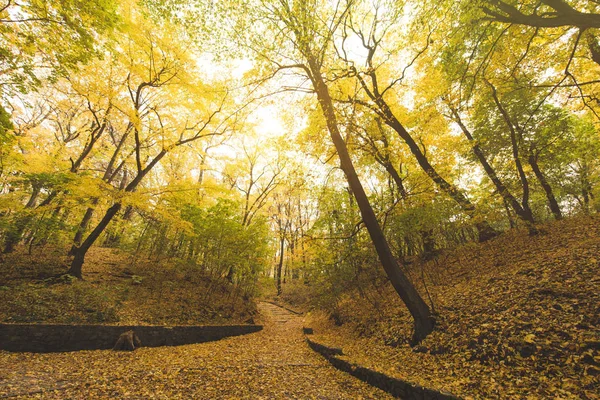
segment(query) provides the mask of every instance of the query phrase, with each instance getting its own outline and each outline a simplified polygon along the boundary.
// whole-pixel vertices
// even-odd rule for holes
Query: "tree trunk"
[[[31,224],[33,217],[27,210],[25,215],[18,216],[6,234],[3,250],[3,253],[10,253],[14,251],[14,247],[20,242],[27,227]],[[26,210],[34,209],[41,190],[41,184],[32,184],[32,192],[28,201],[25,206]]]
[[[39,184],[33,184],[32,187],[32,193],[26,205],[25,204],[25,208],[34,208],[41,190],[41,185]]]
[[[318,62],[312,55],[307,54],[311,80],[314,88],[330,134],[340,160],[340,163],[360,210],[363,219],[383,267],[397,293],[401,298],[414,318],[415,328],[413,339],[413,343],[418,342],[427,336],[434,328],[435,320],[429,308],[411,283],[404,274],[392,254],[389,246],[356,172],[344,141],[340,132],[329,91],[322,76]]]
[[[423,244],[423,258],[427,259],[431,258],[435,252],[435,241],[433,229],[425,229],[420,231],[421,236]]]
[[[96,227],[75,251],[73,260],[70,269],[66,272],[82,280],[82,268],[87,251],[99,237],[122,207],[122,203],[114,203],[107,211],[102,219]],[[167,150],[163,148],[152,160],[146,167],[138,171],[138,172],[134,179],[125,187],[124,192],[130,193],[136,190],[137,187],[150,170],[167,154]]]
[[[544,190],[549,204],[550,209],[555,219],[558,220],[562,219],[562,214],[559,206],[552,189],[546,178],[542,172],[537,161],[537,157],[535,155],[533,151],[531,151],[528,158],[528,162],[532,168],[533,171],[540,184]]]
[[[471,133],[463,123],[456,110],[452,110],[456,121],[467,139],[472,143],[472,150],[482,166],[487,175],[494,185],[499,194],[501,195],[505,203],[510,205],[520,219],[521,218],[527,225],[536,223],[534,222],[531,212],[527,213],[518,201],[500,179],[491,165],[490,165],[478,143],[474,139]],[[512,219],[511,221],[511,228],[512,226]]]
[[[93,216],[94,208],[88,207],[79,225],[76,233],[73,240],[73,244],[68,254],[72,256],[76,254],[75,253],[78,246],[80,246],[85,232],[88,228],[90,222]],[[92,200],[93,205],[95,205],[99,202],[96,198]]]
[[[33,217],[30,213],[25,215],[17,216],[14,222],[5,235],[4,247],[3,248],[3,253],[7,254],[13,252],[16,245],[20,242],[24,232],[28,225],[30,225],[31,221]]]
[[[387,103],[378,92],[369,90],[365,81],[361,78],[360,83],[376,106],[380,115],[386,124],[394,130],[408,146],[411,152],[415,157],[422,170],[432,179],[434,183],[451,197],[471,219],[475,217],[475,207],[465,195],[455,186],[447,182],[434,168],[423,151],[402,124],[396,117]],[[475,224],[478,234],[479,241],[484,242],[498,235],[498,233],[485,221],[480,221]],[[374,71],[370,71],[370,76],[376,87],[377,78]]]
[[[276,272],[276,278],[277,296],[280,296],[282,293],[282,273],[284,258],[285,242],[285,238],[281,236],[280,241],[280,253],[279,260]]]
[[[492,90],[492,97],[505,122],[509,129],[513,159],[521,183],[523,194],[521,203],[526,217],[526,221],[534,221],[532,211],[529,205],[529,197],[530,193],[529,184],[526,174],[523,168],[519,153],[519,139],[522,139],[520,133],[518,138],[517,135],[517,127],[513,123],[508,113],[503,106],[498,97],[496,89],[489,81],[488,84]],[[531,235],[539,233],[537,229],[532,223],[528,225],[529,231]]]
[[[76,277],[82,280],[82,268],[86,254],[89,249],[102,233],[121,208],[121,203],[116,203],[108,209],[101,221],[80,246],[76,248],[71,266],[67,273]]]
[[[462,209],[469,217],[474,218],[476,208],[465,195],[455,186],[448,182],[436,171],[418,145],[406,130],[402,124],[398,121],[388,108],[386,123],[396,131],[407,144],[423,170],[433,181],[439,187],[451,197]],[[486,221],[480,221],[475,224],[478,234],[478,241],[483,242],[489,240],[497,236],[498,232],[493,229]]]
[[[507,216],[509,223],[510,228],[513,229],[515,228],[515,223],[513,220],[512,215],[511,217],[510,207],[506,199],[503,199],[503,202]]]

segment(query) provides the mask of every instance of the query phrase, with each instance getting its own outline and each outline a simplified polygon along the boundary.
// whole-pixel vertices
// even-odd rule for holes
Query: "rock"
[[[121,334],[112,350],[124,350],[133,351],[137,347],[141,347],[141,341],[132,329]]]

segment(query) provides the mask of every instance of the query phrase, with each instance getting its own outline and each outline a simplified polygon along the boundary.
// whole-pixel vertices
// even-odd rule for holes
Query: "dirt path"
[[[69,353],[41,354],[0,352],[0,397],[23,398],[85,399],[92,398],[120,398],[133,399],[152,398],[173,399],[177,398],[212,399],[360,399],[387,399],[389,395],[331,367],[324,359],[308,348],[302,334],[302,318],[270,303],[260,303],[259,308],[264,330],[258,333],[201,344],[173,347],[141,348],[132,353],[105,351],[85,351]]]

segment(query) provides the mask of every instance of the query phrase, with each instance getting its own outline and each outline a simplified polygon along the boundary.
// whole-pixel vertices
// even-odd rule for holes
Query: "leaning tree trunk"
[[[528,179],[522,164],[519,152],[519,141],[522,140],[522,137],[511,120],[510,116],[500,101],[495,88],[489,81],[488,84],[492,91],[492,97],[506,124],[509,130],[513,158],[522,188],[522,207],[528,221],[533,221],[533,214],[529,204],[530,191]],[[530,235],[538,234],[537,228],[532,224],[528,225]]]
[[[505,205],[510,205],[520,219],[524,221],[527,226],[533,225],[535,223],[531,211],[527,212],[521,205],[508,188],[501,180],[494,169],[489,163],[484,154],[483,151],[471,133],[462,121],[457,111],[453,110],[452,111],[458,124],[466,138],[472,143],[472,150],[482,166],[488,177],[492,182],[498,192],[503,198]],[[514,225],[511,219],[511,227]]]
[[[82,280],[82,268],[87,252],[93,244],[99,237],[111,221],[121,208],[121,203],[116,203],[108,209],[101,221],[85,240],[73,253],[74,257],[70,268],[67,272],[67,274],[72,275]]]
[[[78,247],[81,245],[85,231],[87,230],[93,216],[94,211],[94,207],[88,207],[79,225],[76,233],[73,240],[73,244],[68,254],[72,256],[76,253]],[[99,199],[95,198],[91,201],[93,205],[97,205]]]
[[[390,108],[386,108],[386,123],[396,131],[409,147],[412,153],[423,170],[433,181],[439,187],[451,197],[462,209],[469,217],[474,218],[476,210],[473,204],[456,186],[451,184],[440,175],[431,164],[426,156],[412,137],[404,127],[391,112]],[[479,221],[474,224],[478,232],[478,238],[481,243],[497,236],[498,232],[493,229],[486,221]]]
[[[537,161],[537,157],[535,156],[533,152],[530,152],[528,159],[528,163],[529,163],[534,173],[540,184],[545,192],[549,205],[551,211],[555,219],[558,220],[562,219],[562,214],[559,206],[552,189],[545,176],[542,172]]]
[[[461,208],[470,218],[474,218],[476,209],[469,199],[455,186],[446,181],[434,168],[425,154],[401,122],[397,118],[388,104],[380,93],[376,90],[372,91],[368,89],[366,82],[361,78],[359,78],[360,84],[378,109],[378,113],[383,119],[386,125],[392,128],[401,138],[406,143],[422,169],[438,187],[448,194]],[[479,221],[474,224],[478,232],[478,238],[481,243],[497,236],[498,232],[491,227],[487,221]],[[377,77],[373,69],[368,74],[376,87]]]
[[[70,269],[66,272],[82,280],[82,268],[86,253],[104,231],[106,228],[122,207],[122,203],[114,203],[107,211],[102,219],[99,223],[83,242],[73,253],[74,257]],[[137,187],[150,170],[167,154],[168,150],[163,148],[144,169],[139,170],[135,178],[125,187],[124,192],[129,193],[135,191]]]
[[[344,140],[341,135],[334,110],[333,103],[328,89],[321,74],[318,62],[313,56],[307,55],[310,72],[310,76],[314,88],[330,134],[340,160],[341,167],[346,177],[360,210],[362,218],[374,245],[382,265],[394,288],[405,304],[414,319],[415,327],[413,338],[413,343],[420,341],[428,335],[434,328],[435,320],[429,308],[412,284],[401,270],[389,247],[388,243],[385,237],[354,167]]]

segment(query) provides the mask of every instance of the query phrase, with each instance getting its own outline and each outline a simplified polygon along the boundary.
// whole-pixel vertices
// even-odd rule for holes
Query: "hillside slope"
[[[523,232],[513,231],[485,244],[470,244],[442,255],[424,264],[415,263],[408,270],[423,294],[430,297],[438,315],[437,329],[417,347],[412,348],[405,342],[410,336],[411,319],[389,285],[373,285],[370,289],[348,293],[337,305],[334,318],[338,326],[315,313],[313,320],[319,339],[334,347],[342,347],[349,358],[381,371],[462,396],[478,398],[579,398],[598,399],[600,385],[600,217],[595,216],[570,219],[544,225],[542,234],[532,237]]]
[[[60,279],[50,278],[67,270],[66,249],[48,247],[29,255],[22,249],[12,254],[6,255],[0,264],[0,322],[63,323],[103,323],[127,325],[185,325],[251,322],[256,309],[253,301],[238,288],[223,278],[206,273],[198,266],[186,264],[176,259],[135,259],[126,253],[118,250],[98,247],[91,249],[84,268],[84,281],[64,277]]]

